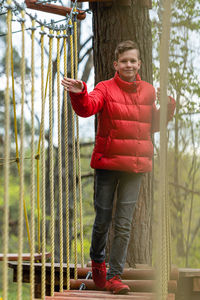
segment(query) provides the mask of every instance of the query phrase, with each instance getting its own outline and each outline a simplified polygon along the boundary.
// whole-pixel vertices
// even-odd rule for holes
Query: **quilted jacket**
[[[84,82],[84,90],[80,93],[70,93],[71,100],[73,108],[78,115],[82,117],[88,117],[97,113],[98,119],[98,125],[95,144],[91,161],[91,167],[95,169],[104,169],[140,173],[151,171],[152,167],[153,145],[151,139],[151,134],[159,129],[159,117],[160,113],[155,104],[155,91],[153,85],[141,80],[138,73],[136,77],[136,81],[132,82],[123,81],[116,72],[114,78],[98,83],[92,92],[88,94],[86,85]],[[175,101],[171,97],[168,106],[168,121],[173,117],[175,106]]]

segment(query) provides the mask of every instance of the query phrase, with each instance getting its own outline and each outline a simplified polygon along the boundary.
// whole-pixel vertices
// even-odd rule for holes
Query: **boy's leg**
[[[118,197],[116,206],[115,221],[115,232],[110,254],[110,259],[109,264],[110,268],[107,273],[107,280],[114,276],[122,274],[126,258],[127,251],[130,233],[132,219],[135,206],[137,202],[142,178],[142,174],[138,174],[122,173],[119,183],[118,188]]]
[[[90,251],[90,255],[92,260],[92,273],[93,281],[95,282],[96,286],[100,288],[104,288],[106,281],[105,251],[107,236],[109,227],[112,217],[113,198],[117,183],[117,179],[116,172],[105,170],[96,170],[95,203],[96,218],[93,226],[92,239]]]
[[[94,203],[96,215],[93,227],[92,235],[92,239],[90,251],[90,256],[93,261],[100,263],[105,260],[105,249],[108,231],[110,223],[112,219],[112,215],[113,201],[114,194],[117,184],[117,178],[116,173],[118,172],[106,170],[96,170],[95,193],[95,199]]]

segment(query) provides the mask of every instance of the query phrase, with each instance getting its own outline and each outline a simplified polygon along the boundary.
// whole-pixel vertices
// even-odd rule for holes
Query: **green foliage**
[[[13,271],[10,269],[8,269],[8,279],[9,277],[8,286],[8,299],[11,300],[16,300],[17,296],[17,283],[13,283],[12,281],[13,273],[12,275]],[[30,285],[24,283],[22,286],[22,300],[25,300],[30,299]],[[2,267],[3,263],[1,261],[0,263],[0,282],[2,282]],[[0,289],[0,299],[3,294],[1,287]]]

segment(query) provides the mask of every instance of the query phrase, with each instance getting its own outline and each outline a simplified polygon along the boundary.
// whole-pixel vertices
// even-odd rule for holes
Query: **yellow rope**
[[[168,214],[169,206],[166,201],[167,201],[167,167],[167,130],[166,126],[167,120],[167,96],[168,74],[169,50],[170,28],[171,5],[171,1],[165,0],[163,10],[163,28],[161,37],[160,60],[160,68],[161,72],[160,77],[160,85],[161,91],[160,96],[161,100],[160,117],[160,170],[159,177],[160,175],[159,196],[159,202],[158,204],[159,208],[158,215],[159,213],[158,234],[158,259],[159,263],[158,268],[157,297],[158,300],[166,300],[168,292],[169,268],[169,253],[168,255],[169,249],[166,245],[169,245],[168,226]]]
[[[84,264],[84,252],[83,233],[83,217],[82,198],[82,193],[81,174],[81,168],[80,153],[80,149],[79,130],[79,119],[77,115],[76,116],[76,124],[77,144],[77,150],[78,170],[78,189],[79,193],[80,213],[80,232],[81,252],[81,265],[83,268]],[[74,29],[74,40],[75,62],[75,79],[78,79],[78,55],[77,36],[77,18],[75,14]],[[76,8],[75,11],[76,13]]]
[[[14,125],[15,137],[16,153],[16,159],[18,170],[18,174],[20,174],[20,168],[19,155],[18,138],[17,122],[16,111],[16,107],[15,92],[14,75],[14,69],[13,54],[12,41],[12,37],[11,40],[11,66],[12,82],[12,94],[13,102],[14,118]]]
[[[12,83],[12,92],[13,100],[14,118],[14,126],[15,136],[16,154],[16,158],[15,160],[17,164],[19,177],[20,175],[20,159],[19,155],[18,138],[17,120],[16,113],[16,106],[15,93],[14,76],[14,69],[13,56],[12,39],[11,37],[11,65]],[[31,248],[31,240],[29,226],[28,217],[27,212],[25,199],[23,199],[24,212],[26,225],[28,238],[29,246],[30,250]],[[25,157],[24,158],[25,160]]]
[[[17,278],[18,286],[17,295],[17,299],[20,300],[22,299],[22,260],[23,238],[23,216],[24,184],[24,95],[25,89],[24,91],[25,83],[25,26],[24,22],[25,18],[25,12],[23,9],[21,12],[22,22],[21,21],[22,38],[22,47],[21,68],[21,118],[20,139],[21,146],[20,149],[20,192],[19,213],[19,228],[18,241],[19,245],[18,256],[18,267]]]
[[[4,257],[3,264],[3,300],[7,300],[8,292],[8,267],[7,256],[8,251],[9,229],[9,224],[8,226],[9,220],[9,170],[10,140],[9,136],[10,128],[10,99],[9,80],[11,61],[10,48],[11,50],[11,25],[12,13],[11,9],[8,9],[7,18],[7,40],[6,63],[6,79],[7,77],[5,96],[5,140],[4,151],[5,155],[4,178],[4,215],[3,248]],[[11,5],[11,1],[9,0],[7,2],[8,5]]]
[[[74,112],[72,109],[72,142],[73,162],[73,195],[74,215],[74,279],[77,279],[77,210],[76,183],[76,158],[75,139],[75,124],[74,126],[75,120],[74,116]],[[70,43],[71,63],[71,77],[74,78],[74,55],[73,38],[72,31],[71,29],[70,38]],[[69,24],[71,27],[72,25],[72,23],[70,19]]]
[[[52,103],[53,99],[52,94],[52,59],[53,39],[53,31],[51,28],[49,31],[49,142],[50,162],[50,169],[49,173],[50,183],[50,198],[51,218],[50,230],[51,236],[51,296],[55,295],[54,294],[54,284],[55,280],[54,269],[54,172],[54,168],[53,141],[53,107]]]
[[[32,42],[31,57],[31,76],[32,80],[31,99],[32,106],[31,115],[31,255],[30,276],[30,292],[31,300],[35,299],[34,298],[34,284],[35,280],[34,267],[34,262],[35,242],[35,218],[34,214],[35,210],[35,170],[34,166],[35,160],[34,154],[35,152],[34,137],[35,133],[34,126],[34,103],[35,83],[34,79],[35,73],[35,43],[34,45],[35,39],[35,21],[33,18],[32,23],[32,27],[31,38]]]
[[[70,241],[69,220],[69,173],[68,152],[68,115],[67,92],[68,91],[64,90],[64,118],[65,138],[65,176],[66,196],[66,251],[67,271],[67,275],[66,279],[67,283],[67,290],[71,289],[70,288]],[[63,30],[63,34],[64,52],[64,77],[67,77],[67,34],[66,30]]]
[[[58,122],[58,161],[59,181],[59,217],[60,237],[60,292],[64,291],[63,290],[63,217],[62,190],[62,154],[61,149],[62,151],[61,138],[61,112],[60,87],[60,36],[60,31],[57,31],[57,82],[57,92]]]
[[[41,111],[42,111],[41,118],[41,171],[42,182],[41,187],[41,193],[42,215],[42,272],[41,279],[42,277],[41,291],[41,299],[43,300],[45,299],[46,287],[46,270],[45,265],[46,259],[45,255],[46,239],[46,225],[45,220],[46,222],[45,201],[45,132],[44,128],[45,120],[45,105],[44,84],[44,33],[44,26],[41,26],[41,100],[42,104]]]
[[[42,133],[41,132],[41,126],[40,129],[40,133],[39,137],[38,146],[36,157],[37,161],[37,205],[38,223],[38,253],[40,253],[40,247],[41,249],[40,242],[40,175],[39,177],[40,171],[40,155],[41,137]],[[45,90],[44,101],[46,100],[47,90],[48,86],[49,72],[49,65],[48,68],[46,80]],[[44,31],[41,31],[41,35],[43,36],[44,35]],[[44,66],[44,59],[43,61],[43,68]],[[44,88],[44,82],[43,84],[43,90]],[[43,44],[44,42],[44,37],[43,39]],[[44,77],[42,80],[44,81]],[[43,47],[44,49],[44,44]],[[44,73],[44,70],[43,71]],[[41,118],[42,120],[42,117]]]

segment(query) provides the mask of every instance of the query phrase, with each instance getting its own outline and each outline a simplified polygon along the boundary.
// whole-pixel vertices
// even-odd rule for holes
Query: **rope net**
[[[63,108],[60,82],[62,77],[67,75],[68,56],[71,64],[71,78],[77,77],[78,68],[77,23],[76,1],[72,3],[72,7],[70,15],[62,19],[62,23],[59,27],[52,21],[48,24],[39,20],[28,13],[24,5],[20,5],[14,1],[9,1],[1,5],[1,13],[6,15],[5,31],[0,36],[6,36],[6,76],[5,99],[4,155],[1,159],[1,164],[4,168],[4,210],[3,263],[3,288],[2,295],[4,300],[9,299],[8,258],[10,250],[9,243],[9,222],[11,222],[9,214],[10,204],[9,188],[10,184],[10,170],[12,162],[12,172],[16,167],[18,174],[15,179],[19,182],[17,193],[18,207],[16,212],[18,216],[15,251],[17,262],[17,292],[16,299],[23,299],[23,253],[30,252],[29,258],[30,262],[30,299],[35,299],[35,265],[40,262],[35,259],[35,253],[40,254],[41,268],[41,299],[45,299],[46,289],[46,265],[50,260],[51,268],[51,295],[54,296],[55,280],[55,273],[54,268],[55,262],[60,263],[60,275],[59,290],[63,291],[64,287],[70,290],[70,261],[74,267],[74,278],[77,279],[77,267],[79,262],[83,268],[84,263],[82,205],[82,197],[79,140],[79,128],[78,117],[72,112],[71,122],[69,116],[69,106],[72,111],[66,90],[63,94]],[[20,61],[20,91],[18,96],[12,40],[18,36],[21,54]],[[69,148],[72,142],[73,152],[73,196],[70,195],[69,184]],[[26,125],[27,109],[28,105],[31,115],[30,122],[31,134],[30,143],[26,141]],[[69,223],[70,209],[70,197],[73,197],[73,225],[71,229]],[[13,149],[13,139],[11,142],[11,115],[14,121],[15,153]],[[26,168],[30,167],[31,173],[28,193],[26,186]],[[21,102],[20,123],[17,119],[18,98]],[[12,26],[12,19],[20,25],[17,35]],[[77,236],[81,235],[81,252],[77,250]],[[28,84],[26,76],[29,71],[31,79]],[[35,136],[38,131],[36,119],[39,124],[39,138]],[[63,274],[63,267],[65,263],[67,270],[66,275]],[[30,69],[27,64],[28,59],[31,63]],[[57,142],[55,138],[55,127],[57,132]],[[57,119],[53,112],[57,110]],[[74,247],[70,247],[72,239]],[[62,126],[62,113],[64,117]],[[58,175],[55,181],[55,173]],[[32,25],[28,28],[27,23]],[[72,132],[72,139],[69,138]],[[75,186],[78,181],[78,188]]]

